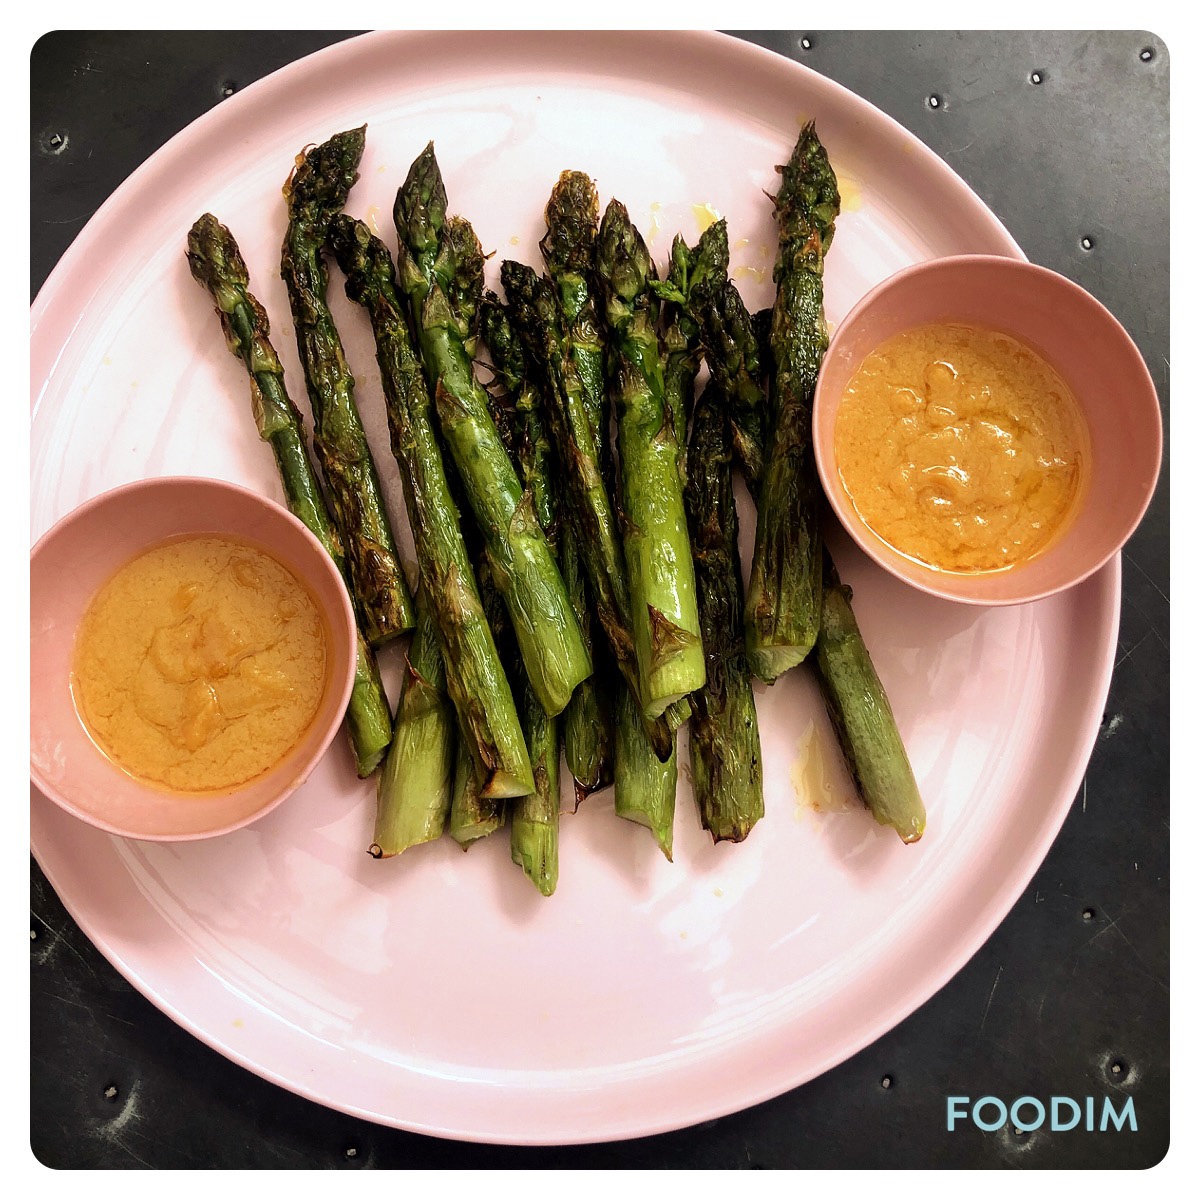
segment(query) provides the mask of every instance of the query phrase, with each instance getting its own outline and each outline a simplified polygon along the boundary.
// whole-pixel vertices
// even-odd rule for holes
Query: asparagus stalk
[[[189,231],[187,256],[192,276],[212,295],[229,350],[244,363],[250,378],[252,407],[259,434],[272,448],[288,508],[311,530],[346,577],[346,563],[342,542],[329,515],[317,477],[308,456],[300,414],[286,390],[282,366],[272,345],[267,313],[249,290],[249,274],[238,245],[229,230],[210,214],[203,214]],[[355,679],[347,713],[347,723],[359,776],[368,777],[381,762],[391,739],[391,714],[374,655],[360,630],[357,637]]]
[[[860,795],[878,823],[893,828],[906,844],[919,840],[925,829],[926,815],[909,760],[898,731],[892,709],[874,667],[851,608],[852,590],[841,583],[827,550],[824,554],[824,599],[815,653],[817,675],[829,715]]]
[[[486,544],[514,630],[518,647],[536,695],[549,715],[561,713],[577,685],[592,673],[591,661],[551,548],[528,503],[488,411],[487,396],[473,372],[475,311],[482,289],[483,255],[467,222],[446,216],[446,190],[430,143],[417,158],[397,196],[393,215],[400,239],[399,281],[409,298],[421,352],[443,432]]]
[[[614,808],[618,816],[644,826],[651,830],[659,847],[668,860],[672,862],[674,816],[678,777],[677,754],[673,739],[669,757],[662,761],[646,736],[637,701],[628,687],[619,687],[616,705]]]
[[[503,438],[509,432],[507,443],[536,518],[554,552],[558,542],[558,502],[552,482],[552,449],[545,430],[542,398],[527,375],[524,355],[508,313],[495,294],[488,292],[482,306],[480,328],[504,392],[490,394],[494,418]],[[535,790],[511,803],[511,857],[545,897],[554,893],[558,876],[558,839],[560,798],[559,761],[561,754],[558,717],[546,715],[522,666],[517,665],[523,727],[534,767]]]
[[[376,858],[392,857],[417,844],[437,839],[444,832],[451,805],[457,736],[455,712],[446,691],[446,678],[436,622],[425,586],[420,587],[416,599],[417,622],[406,662],[406,680],[396,715],[391,746],[378,782],[376,822],[370,852]]]
[[[532,793],[511,802],[510,856],[545,897],[552,895],[557,885],[559,866],[558,848],[559,842],[560,781],[559,764],[561,753],[558,717],[549,717],[539,703],[522,670],[524,727],[534,766],[535,787]]]
[[[562,527],[560,538],[560,564],[563,576],[593,660],[594,673],[577,688],[561,718],[564,755],[573,783],[576,807],[591,794],[610,785],[613,780],[613,742],[612,675],[607,645],[597,644],[589,587],[574,525],[569,519]]]
[[[512,799],[485,791],[480,785],[477,771],[463,771],[463,754],[460,750],[456,766],[454,790],[449,826],[450,835],[465,849],[478,840],[496,831],[504,824]],[[520,705],[525,681],[516,650],[511,622],[496,584],[494,570],[477,529],[470,528],[468,544],[473,560],[483,614],[490,629],[501,661],[516,684],[513,690]],[[522,788],[521,795],[530,794],[536,786],[536,778],[531,764],[529,786]]]
[[[703,327],[696,314],[703,311],[703,298],[710,295],[725,280],[728,266],[728,246],[723,221],[705,230],[695,248],[689,248],[680,234],[673,239],[667,279],[662,281],[651,280],[650,286],[656,296],[664,302],[663,373],[667,405],[674,417],[676,440],[681,448],[687,444],[687,431],[693,407],[695,386],[701,359]],[[686,484],[685,455],[680,451],[681,476]]]
[[[728,409],[735,453],[752,492],[756,492],[761,474],[767,402],[762,387],[762,357],[758,333],[735,284],[728,278],[729,256],[727,224],[722,218],[705,229],[688,265],[685,287],[676,285],[674,268],[667,285],[660,285],[660,295],[685,305],[692,324],[698,329],[706,362]]]
[[[705,686],[695,694],[690,743],[693,786],[703,826],[715,841],[741,842],[764,813],[761,746],[750,674],[745,658],[743,626],[743,591],[738,551],[738,520],[732,485],[732,431],[725,398],[714,381],[709,383],[696,407],[688,453],[688,482],[685,494],[692,541],[707,671]]]
[[[583,172],[565,170],[553,189],[545,210],[547,230],[539,244],[549,277],[556,287],[563,327],[561,335],[563,348],[575,368],[595,444],[595,460],[607,480],[612,470],[611,446],[608,436],[610,421],[604,373],[604,347],[601,321],[592,282],[599,217],[598,195],[593,180]]]
[[[595,446],[587,452],[605,480],[611,482],[613,466],[608,432],[610,423],[604,383],[604,346],[591,282],[599,214],[598,197],[593,180],[584,172],[564,171],[552,190],[545,212],[547,230],[539,245],[549,277],[556,287],[562,324],[562,346],[575,371]],[[612,783],[613,725],[610,673],[602,669],[604,650],[596,646],[596,629],[585,565],[573,520],[564,519],[560,533],[560,566],[582,631],[593,658],[594,674],[576,689],[564,714],[562,727],[566,763],[574,781],[576,807],[587,795]]]
[[[542,382],[546,403],[545,414],[563,472],[563,497],[574,541],[583,562],[596,616],[616,664],[628,687],[641,697],[641,680],[635,648],[628,578],[615,510],[604,477],[603,458],[589,401],[564,328],[563,316],[551,285],[526,265],[508,259],[501,265],[501,277],[514,324]],[[663,761],[672,753],[674,725],[662,717],[647,719],[647,736]]]
[[[433,425],[432,406],[419,357],[414,347],[395,282],[393,262],[385,245],[362,223],[340,213],[330,227],[330,244],[345,275],[347,295],[366,309],[373,327],[393,449],[400,471],[422,580],[437,629],[448,691],[457,713],[468,755],[474,760],[477,785],[486,797],[514,796],[533,790],[534,780],[516,706],[485,611]]]
[[[787,164],[779,169],[783,182],[774,202],[780,240],[774,271],[777,294],[773,308],[770,341],[773,361],[771,429],[759,492],[755,545],[747,595],[746,630],[748,660],[754,673],[769,683],[805,658],[815,643],[821,616],[821,574],[818,500],[820,495],[811,440],[812,395],[828,339],[823,313],[823,270],[840,204],[836,178],[811,122],[804,127]]]
[[[767,425],[770,419],[771,408],[769,398],[764,396],[762,402],[736,399],[741,394],[739,385],[731,413],[734,431],[735,452],[747,483],[757,503],[766,453]],[[747,377],[762,388],[775,372],[770,343],[772,311],[768,306],[749,317],[747,332],[738,335],[743,342]],[[741,309],[734,319],[741,328],[746,329],[745,308],[738,293],[735,304]]]
[[[658,302],[648,285],[654,268],[644,242],[620,201],[609,201],[599,231],[596,262],[605,302],[605,317],[611,341],[609,382],[616,400],[625,550],[632,609],[634,640],[641,680],[640,701],[647,716],[656,717],[704,684],[704,660],[679,466],[682,449],[676,435],[676,417],[667,404],[657,331]]]
[[[284,189],[289,218],[282,253],[281,275],[286,283],[302,366],[314,417],[314,445],[329,491],[332,508],[346,551],[349,584],[368,643],[377,648],[414,626],[415,612],[400,563],[378,476],[355,403],[353,379],[327,301],[328,275],[322,254],[330,221],[343,206],[355,180],[365,141],[365,126],[336,135],[323,144],[300,155]]]
[[[474,765],[473,759],[465,739],[460,737],[455,760],[452,803],[448,824],[448,833],[465,850],[478,840],[493,833],[503,825],[506,811],[504,798],[484,796]]]

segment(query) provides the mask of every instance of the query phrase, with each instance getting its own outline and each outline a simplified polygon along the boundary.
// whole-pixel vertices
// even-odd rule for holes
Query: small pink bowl
[[[57,523],[32,549],[30,562],[31,780],[48,797],[78,818],[110,833],[141,840],[180,841],[211,837],[245,826],[277,806],[302,784],[325,752],[342,722],[354,680],[356,637],[353,609],[338,569],[318,541],[289,511],[252,491],[210,478],[164,477],[128,484],[88,501]],[[329,670],[325,693],[317,714],[303,738],[276,768],[236,790],[198,796],[173,794],[148,787],[116,767],[93,743],[77,716],[69,685],[76,630],[93,595],[120,567],[148,548],[182,534],[221,533],[259,545],[306,583],[327,621]]]
[[[1008,257],[969,255],[932,260],[901,270],[868,293],[837,328],[824,360],[814,397],[813,432],[816,463],[822,485],[839,520],[868,555],[891,573],[931,595],[979,605],[1009,605],[1035,600],[1075,585],[1109,562],[1135,530],[1149,504],[1158,476],[1162,451],[1162,420],[1154,384],[1135,344],[1110,312],[1084,289],[1046,268]],[[944,321],[982,326],[1017,338],[1039,352],[1071,388],[1080,405],[1091,438],[1091,482],[1070,525],[1043,552],[1024,563],[993,573],[959,574],[938,570],[904,556],[878,537],[860,518],[841,480],[834,455],[834,424],[845,388],[864,358],[883,341],[909,328]]]

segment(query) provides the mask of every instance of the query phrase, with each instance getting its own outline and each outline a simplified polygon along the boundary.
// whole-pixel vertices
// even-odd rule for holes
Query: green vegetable
[[[414,163],[396,198],[394,217],[401,244],[397,266],[400,285],[406,294],[442,432],[484,539],[500,591],[510,615],[519,651],[536,695],[549,715],[561,713],[575,688],[593,672],[590,657],[550,545],[528,502],[488,410],[487,394],[474,375],[475,319],[482,293],[483,255],[471,227],[459,218],[447,218],[445,189],[431,143]]]
[[[609,415],[604,386],[604,349],[591,281],[599,213],[596,187],[589,176],[579,171],[564,171],[552,190],[545,212],[547,231],[539,243],[547,271],[557,291],[562,355],[569,358],[595,443],[585,451],[603,479],[610,481],[613,467],[608,437]],[[596,646],[596,627],[586,569],[573,520],[564,518],[560,535],[560,567],[594,665],[593,675],[576,689],[563,716],[562,729],[565,757],[575,783],[576,803],[612,782],[613,722],[610,672],[605,670],[606,646]],[[565,439],[555,434],[555,441],[562,446]]]
[[[406,661],[406,678],[395,720],[391,746],[378,782],[376,822],[370,853],[377,858],[394,856],[415,845],[437,839],[444,831],[451,806],[457,735],[455,713],[446,691],[446,680],[436,623],[424,586],[420,588],[416,598],[417,624]]]
[[[892,827],[907,844],[921,839],[927,817],[908,758],[888,699],[876,672],[851,607],[852,590],[841,583],[827,550],[824,555],[824,601],[814,661],[824,700],[848,766],[864,802],[879,824]]]
[[[692,560],[683,503],[676,418],[667,401],[656,325],[659,305],[649,285],[654,270],[648,250],[620,201],[609,202],[600,226],[596,258],[610,343],[608,378],[617,409],[624,549],[629,582],[633,635],[640,676],[639,698],[646,716],[657,717],[704,684],[704,657],[701,643]]]
[[[229,350],[244,363],[250,378],[252,407],[260,436],[272,446],[288,508],[313,532],[345,576],[346,562],[341,539],[329,515],[317,476],[308,457],[300,413],[286,391],[282,367],[270,340],[269,317],[249,290],[249,274],[239,248],[230,231],[210,214],[203,214],[189,231],[187,256],[192,276],[212,295]],[[379,766],[391,740],[391,714],[375,658],[360,630],[357,638],[355,680],[346,716],[359,776],[367,777]]]
[[[596,431],[593,402],[589,399],[564,327],[564,317],[551,284],[525,265],[508,259],[501,265],[501,277],[515,328],[542,384],[547,424],[557,452],[566,519],[584,568],[597,621],[627,686],[640,696],[641,678],[635,651],[628,579],[616,512],[606,483],[601,440]],[[662,717],[646,719],[648,736],[661,760],[671,753],[675,725]]]
[[[762,388],[763,364],[758,332],[735,284],[728,278],[729,256],[727,225],[723,218],[706,228],[687,265],[686,286],[659,286],[659,293],[684,305],[691,322],[698,331],[709,373],[721,392],[730,417],[734,451],[752,492],[756,492],[762,471],[763,448],[768,405]],[[683,317],[676,317],[676,322],[683,325]],[[668,284],[674,284],[675,269]]]
[[[330,243],[346,278],[347,295],[366,309],[372,324],[395,458],[399,466],[423,587],[428,596],[444,662],[446,689],[454,705],[463,734],[465,750],[474,761],[477,786],[486,797],[514,796],[532,791],[534,780],[515,702],[483,604],[433,424],[432,406],[421,363],[412,341],[395,284],[393,263],[386,247],[363,223],[340,214],[330,227]]]
[[[552,451],[545,429],[542,397],[526,371],[525,358],[507,310],[490,291],[482,304],[480,329],[503,390],[490,392],[493,416],[511,454],[536,518],[553,550],[557,551],[558,499],[553,479]],[[559,779],[560,742],[558,717],[548,716],[534,693],[524,668],[519,663],[518,682],[523,726],[534,768],[534,792],[511,803],[511,856],[544,896],[552,895],[558,881]]]
[[[754,674],[769,682],[804,659],[815,644],[821,612],[821,577],[819,515],[820,490],[811,441],[812,395],[828,339],[823,313],[823,270],[840,204],[836,178],[811,122],[804,127],[787,164],[780,168],[782,183],[774,202],[780,241],[773,274],[777,290],[770,335],[773,369],[770,386],[771,424],[759,491],[755,545],[747,592],[746,621],[747,655]]]
[[[705,686],[694,694],[690,744],[693,786],[703,826],[715,840],[741,842],[764,813],[761,745],[750,674],[745,657],[743,627],[743,592],[738,549],[738,520],[732,485],[732,430],[725,398],[714,381],[707,386],[695,410],[688,453],[688,484],[686,493],[707,669]]]
[[[668,860],[672,862],[674,817],[678,777],[677,752],[673,741],[668,759],[662,761],[647,738],[636,700],[627,687],[620,687],[616,704],[616,730],[614,808],[618,816],[644,826],[651,830],[659,847]]]
[[[577,688],[562,716],[561,724],[564,753],[568,770],[573,778],[576,807],[591,794],[613,783],[614,728],[613,719],[613,669],[608,645],[596,643],[591,598],[574,524],[567,520],[562,529],[560,539],[560,567],[593,659],[593,675]]]
[[[281,274],[286,284],[300,356],[314,418],[314,446],[328,488],[331,507],[345,547],[349,585],[367,641],[375,648],[412,628],[416,616],[403,574],[377,473],[354,400],[354,383],[327,301],[328,274],[322,256],[331,219],[344,205],[355,180],[365,141],[365,126],[335,136],[300,156],[284,188],[289,218],[282,254]]]

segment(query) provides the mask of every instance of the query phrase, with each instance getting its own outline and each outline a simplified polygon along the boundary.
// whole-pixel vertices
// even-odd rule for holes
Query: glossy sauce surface
[[[307,589],[286,567],[257,547],[223,536],[203,535],[171,541],[152,548],[121,568],[94,596],[77,633],[71,685],[77,711],[94,742],[117,766],[154,787],[193,793],[232,789],[272,769],[299,740],[316,714],[326,686],[328,653],[324,618]]]
[[[906,556],[951,572],[985,572],[1009,568],[1040,553],[1069,522],[1087,483],[1088,434],[1075,399],[1061,377],[1033,349],[1007,335],[967,325],[946,324],[917,327],[890,338],[865,358],[847,386],[835,423],[835,453],[840,477],[859,515],[876,534]]]

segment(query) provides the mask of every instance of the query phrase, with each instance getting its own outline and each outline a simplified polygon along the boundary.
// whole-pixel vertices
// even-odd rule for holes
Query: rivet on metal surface
[[[220,92],[223,98],[227,98],[233,95],[237,89],[237,85],[229,80],[220,85]]]
[[[885,1090],[890,1089],[893,1085],[893,1077],[889,1074],[885,1074],[880,1081],[880,1086]]]
[[[348,1160],[353,1160],[357,1159],[359,1155],[359,1151],[357,1147],[353,1145],[349,1145],[344,1151],[344,1157]]]
[[[1120,1060],[1113,1060],[1110,1065],[1109,1069],[1111,1074],[1117,1078],[1125,1074],[1126,1070],[1125,1064]]]
[[[1095,245],[1094,239],[1088,235],[1084,235],[1080,241],[1081,248],[1086,251],[1091,251]]]
[[[36,941],[39,935],[36,929],[30,928],[30,941]]]
[[[1149,47],[1145,47],[1139,52],[1139,57],[1142,62],[1149,62],[1153,60],[1154,56],[1154,50]]]
[[[932,109],[939,109],[942,105],[942,99],[937,93],[928,95],[926,103]]]
[[[119,1091],[116,1085],[111,1083],[103,1089],[102,1095],[104,1099],[111,1103],[116,1101],[119,1095]]]
[[[1082,912],[1081,916],[1084,921],[1090,921],[1094,919],[1095,915],[1094,909],[1090,908],[1085,908]]]
[[[53,130],[45,130],[40,136],[39,141],[41,150],[45,153],[51,155],[59,155],[69,146],[69,133]]]
[[[1043,76],[1041,72],[1036,70],[1031,73],[1029,78],[1032,85],[1040,85],[1043,81]]]
[[[814,45],[814,40],[808,35],[800,37],[799,44],[801,49],[807,51],[812,49]]]

